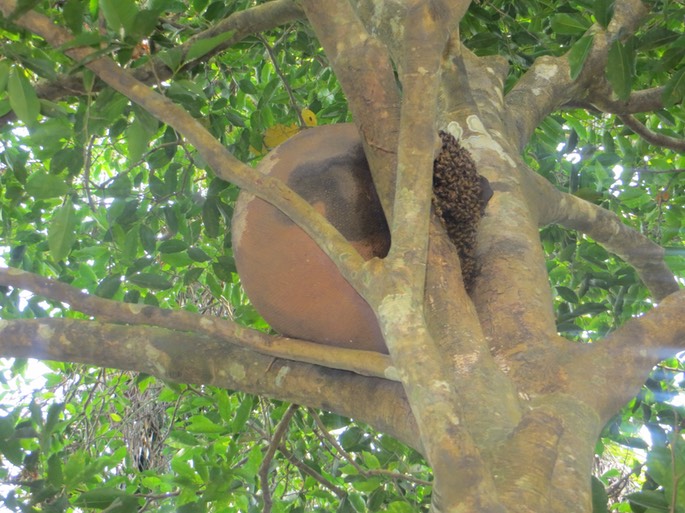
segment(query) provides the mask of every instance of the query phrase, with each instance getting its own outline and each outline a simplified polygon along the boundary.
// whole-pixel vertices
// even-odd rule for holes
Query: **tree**
[[[607,511],[602,481],[590,479],[598,438],[631,444],[630,426],[646,426],[653,438],[642,490],[618,507],[638,511],[680,511],[683,505],[681,407],[659,400],[676,395],[684,366],[674,356],[683,346],[685,302],[674,273],[682,273],[683,139],[683,5],[666,1],[506,2],[272,0],[268,2],[195,0],[22,2],[0,0],[3,40],[0,80],[2,128],[2,270],[2,355],[81,363],[143,373],[114,375],[53,362],[48,389],[61,373],[74,380],[50,407],[40,393],[2,418],[0,452],[20,470],[25,490],[6,495],[5,506],[16,511],[67,511],[74,507],[127,511],[155,508],[182,511],[300,511],[315,507],[344,511],[569,512]],[[330,346],[273,335],[248,302],[236,274],[228,225],[239,188],[274,205],[307,232],[374,312],[389,354]],[[253,170],[268,142],[311,125],[314,114],[322,125],[354,120],[392,236],[388,255],[367,260],[322,216],[284,182]],[[478,276],[467,294],[455,246],[432,211],[433,171],[440,129],[454,135],[495,192],[478,227]],[[322,414],[277,403],[257,402],[245,392],[335,413]],[[366,435],[358,423],[345,424],[339,415],[363,422],[384,434]],[[344,468],[323,447],[343,456]],[[328,431],[346,425],[338,440]],[[327,490],[311,493],[312,479]],[[140,413],[123,415],[125,403]]]

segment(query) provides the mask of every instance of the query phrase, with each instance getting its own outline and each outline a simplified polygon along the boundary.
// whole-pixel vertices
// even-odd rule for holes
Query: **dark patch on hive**
[[[389,229],[373,183],[367,161],[360,143],[346,153],[335,155],[326,159],[303,163],[294,169],[288,180],[288,185],[299,194],[304,197],[313,205],[319,203],[325,205],[327,218],[341,233],[350,242],[366,241],[374,246],[374,255],[384,257],[389,249]]]
[[[443,222],[450,239],[458,250],[463,278],[467,291],[471,290],[479,271],[479,266],[475,255],[478,223],[483,215],[486,206],[493,193],[487,180],[478,173],[470,153],[459,145],[457,141],[451,134],[441,131],[442,149],[434,163],[433,186],[434,190],[433,207]]]

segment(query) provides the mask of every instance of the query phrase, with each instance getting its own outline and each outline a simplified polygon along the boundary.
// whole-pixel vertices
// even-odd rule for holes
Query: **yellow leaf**
[[[317,126],[317,118],[315,113],[311,109],[305,108],[301,110],[301,115],[305,125],[310,127]]]
[[[295,123],[288,126],[282,124],[278,124],[267,129],[264,134],[264,143],[268,148],[273,148],[279,145],[300,131],[300,129]]]
[[[263,141],[266,148],[271,149],[281,144],[288,139],[298,133],[302,129],[298,125],[293,123],[292,125],[277,124],[269,128],[264,132]],[[311,110],[306,108],[301,111],[302,119],[307,127],[317,126],[317,119],[316,114]],[[252,152],[258,155],[261,154],[255,149],[251,148]]]

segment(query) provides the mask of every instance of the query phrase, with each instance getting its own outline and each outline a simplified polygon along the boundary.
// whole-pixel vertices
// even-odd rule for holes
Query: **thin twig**
[[[402,480],[425,486],[433,486],[432,481],[423,480],[409,475],[394,472],[384,469],[366,469],[360,466],[355,460],[338,442],[329,432],[317,412],[313,408],[308,408],[308,412],[314,419],[322,435],[340,454],[343,458],[355,468],[360,475],[367,477],[377,475],[388,477],[395,480]]]
[[[261,41],[265,48],[276,73],[279,77],[290,99],[291,104],[296,113],[301,127],[305,127],[306,125],[302,117],[301,110],[298,104],[293,91],[277,61],[273,48],[261,34],[257,38]]]
[[[277,449],[282,444],[282,440],[289,426],[292,417],[300,406],[293,404],[289,406],[278,425],[274,433],[266,453],[260,466],[258,474],[262,491],[264,505],[263,509],[263,513],[271,513],[273,503],[268,479],[269,469]]]

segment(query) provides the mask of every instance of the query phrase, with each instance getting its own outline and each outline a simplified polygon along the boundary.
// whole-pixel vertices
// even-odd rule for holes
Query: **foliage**
[[[163,511],[196,512],[263,511],[265,497],[273,496],[273,511],[407,512],[428,510],[430,469],[416,452],[347,418],[297,408],[281,440],[274,435],[289,405],[226,390],[158,382],[149,377],[55,363],[47,363],[44,388],[18,396],[11,391],[31,386],[27,361],[15,360],[4,369],[0,445],[3,506],[11,511]],[[204,161],[178,135],[35,36],[19,30],[7,18],[0,23],[0,116],[4,116],[0,149],[0,259],[8,265],[57,279],[105,298],[232,317],[244,325],[269,330],[242,292],[233,260],[229,224],[238,189],[214,177]],[[191,44],[185,56],[177,50],[193,36],[232,13],[254,5],[254,1],[158,0],[141,5],[133,0],[68,1],[28,3],[77,33],[79,43],[100,48],[127,68],[137,69],[156,56],[174,72],[155,87],[194,115],[239,159],[256,165],[265,150],[264,136],[277,127],[306,126],[299,113],[308,108],[322,125],[350,120],[345,98],[309,25],[299,21],[244,39],[207,58],[223,40],[211,39]],[[683,224],[685,172],[684,154],[648,145],[614,116],[571,108],[546,119],[524,153],[530,165],[559,188],[611,209],[625,222],[668,248],[672,271],[684,276]],[[630,504],[620,490],[609,496],[619,511],[680,511],[685,497],[682,392],[684,364],[674,357],[657,368],[641,394],[607,426],[597,450],[600,458],[621,446],[637,450],[623,454],[632,480]],[[552,226],[542,230],[550,280],[556,292],[558,330],[582,343],[596,340],[652,306],[647,292],[631,268],[586,237]],[[611,15],[611,2],[474,2],[461,27],[466,45],[479,55],[505,55],[518,77],[538,55],[561,55],[571,47],[576,68],[586,58],[587,30],[594,21],[606,26]],[[655,1],[653,17],[634,37],[614,43],[608,78],[619,99],[633,91],[664,83],[670,105],[678,104],[685,94],[683,28],[684,7],[677,2]],[[3,287],[0,296],[1,318],[81,317],[65,305]],[[671,137],[685,132],[681,105],[644,117],[645,125]],[[37,95],[35,85],[81,75],[84,94],[51,98]],[[599,475],[603,485],[628,481],[623,469],[612,468]],[[272,443],[279,449],[270,462]],[[148,454],[141,462],[141,443]],[[98,31],[101,16],[107,29]]]

